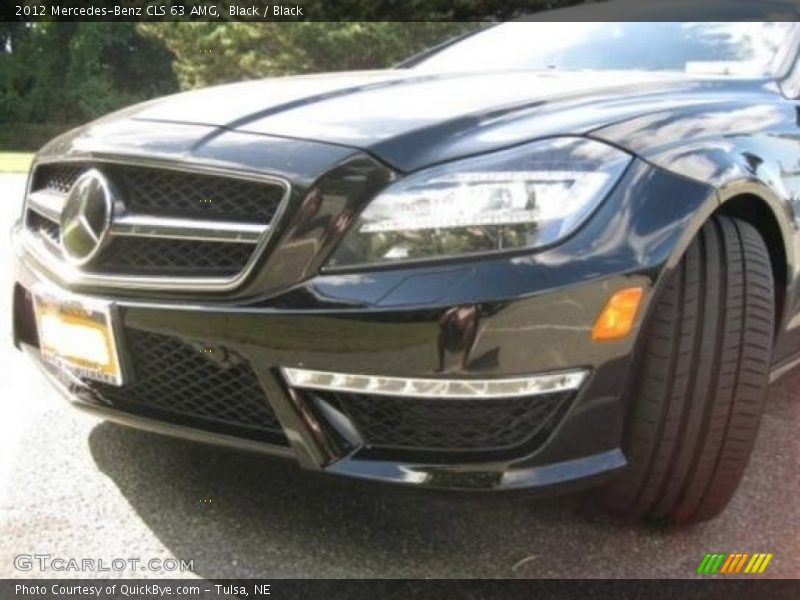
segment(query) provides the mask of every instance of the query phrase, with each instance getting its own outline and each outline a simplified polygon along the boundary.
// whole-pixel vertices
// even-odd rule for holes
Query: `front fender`
[[[786,267],[786,276],[782,316],[776,348],[776,359],[780,360],[800,350],[800,324],[793,324],[794,316],[800,312],[798,255],[800,251],[800,118],[797,107],[779,96],[766,95],[762,102],[734,101],[644,116],[593,132],[592,136],[625,148],[659,168],[707,185],[715,190],[717,207],[723,207],[735,200],[750,196],[767,207],[780,233],[779,239],[766,239],[771,251],[779,253]],[[676,248],[675,263],[704,221],[692,221],[693,228],[686,232],[683,248]]]

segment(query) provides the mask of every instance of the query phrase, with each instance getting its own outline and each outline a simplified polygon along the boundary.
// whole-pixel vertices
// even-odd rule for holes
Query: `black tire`
[[[601,491],[601,502],[608,508],[629,516],[686,523],[711,519],[725,508],[739,485],[753,447],[762,416],[769,374],[775,318],[774,283],[768,251],[760,234],[749,223],[719,215],[706,224],[668,280],[651,313],[644,332],[639,359],[631,383],[623,448],[629,463],[621,475]]]

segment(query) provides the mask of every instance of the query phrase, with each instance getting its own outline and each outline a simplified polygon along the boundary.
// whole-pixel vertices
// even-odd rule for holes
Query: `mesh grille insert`
[[[94,167],[104,173],[121,190],[127,210],[132,213],[181,218],[212,219],[269,225],[284,195],[284,187],[274,183],[244,180],[236,178],[157,168],[111,164],[71,164],[48,164],[37,166],[32,191],[47,190],[66,194],[80,175],[87,170]]]
[[[46,190],[65,194],[68,193],[80,174],[89,168],[86,164],[70,163],[68,164],[49,164],[41,165],[36,168],[32,186],[32,191]]]
[[[217,276],[233,276],[242,270],[249,260],[254,250],[254,246],[250,244],[217,242],[201,242],[160,238],[127,237],[121,236],[111,240],[108,246],[102,252],[93,270],[102,273],[122,273],[132,275]]]
[[[86,382],[102,399],[119,409],[172,422],[274,443],[286,443],[280,425],[265,396],[262,388],[249,363],[231,352],[218,348],[210,353],[201,343],[193,344],[171,336],[130,328],[124,331],[124,354],[129,358],[133,371],[133,378],[128,384],[118,387],[95,382]]]
[[[573,393],[565,392],[537,396],[501,399],[432,399],[353,394],[324,394],[347,414],[368,445],[379,448],[440,451],[497,451],[521,446],[553,422],[560,406],[568,401]]]
[[[274,184],[160,169],[147,169],[136,167],[115,165],[107,169],[108,175],[121,189],[128,210],[133,213],[163,216],[178,216],[182,218],[215,219],[247,223],[270,224],[284,193],[283,187]]]

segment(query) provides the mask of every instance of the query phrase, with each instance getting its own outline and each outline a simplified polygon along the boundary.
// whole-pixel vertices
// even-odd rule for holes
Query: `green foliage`
[[[71,124],[57,123],[31,123],[9,122],[0,126],[0,151],[5,149],[23,152],[32,152],[37,150],[48,141],[78,125],[78,123]]]
[[[65,123],[84,121],[128,104],[177,89],[177,82],[171,67],[172,56],[160,43],[140,35],[134,23],[89,22],[75,23],[38,22],[6,24],[0,31],[0,122]]]
[[[507,20],[544,10],[558,8],[581,3],[584,0],[368,0],[297,0],[290,5],[296,4],[303,7],[303,15],[305,19],[321,22],[368,21],[400,22],[405,21],[429,22]],[[241,2],[231,0],[213,3],[224,8],[223,15],[229,15],[227,6],[236,4],[242,6]],[[246,4],[261,7],[276,4],[270,0],[249,0]],[[189,3],[196,5],[208,5],[207,0],[185,0]]]

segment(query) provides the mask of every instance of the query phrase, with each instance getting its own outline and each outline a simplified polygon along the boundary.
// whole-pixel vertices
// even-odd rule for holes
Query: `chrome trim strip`
[[[264,233],[268,230],[270,226],[264,225],[219,221],[197,221],[189,219],[165,218],[147,215],[125,215],[114,219],[110,233],[116,236],[131,236],[165,238],[215,242],[246,243],[255,244]]]
[[[583,369],[510,378],[488,379],[444,379],[391,377],[337,373],[284,367],[280,370],[290,387],[373,395],[399,396],[413,398],[471,399],[493,399],[532,396],[576,390],[580,388],[589,376],[589,370]]]
[[[62,210],[66,199],[66,195],[46,190],[41,190],[36,192],[30,193],[27,197],[27,207],[44,217],[56,223],[59,223]]]
[[[180,291],[224,291],[238,286],[243,276],[240,274],[232,278],[204,277],[192,277],[138,276],[128,275],[110,276],[82,271],[54,257],[48,246],[46,239],[34,235],[31,231],[26,229],[23,234],[23,243],[28,255],[44,270],[47,276],[63,286],[92,286],[119,289],[142,289]],[[252,265],[253,257],[247,265]],[[255,249],[254,255],[259,251]]]
[[[242,271],[232,277],[196,277],[109,275],[85,272],[71,266],[53,254],[46,244],[29,230],[25,230],[23,238],[24,245],[32,259],[54,279],[64,285],[171,291],[221,292],[230,291],[240,286],[250,274],[266,248],[276,227],[282,220],[287,208],[291,192],[290,182],[282,178],[250,171],[242,171],[219,165],[166,159],[158,159],[125,155],[91,153],[86,155],[75,155],[67,157],[51,157],[36,160],[34,167],[49,164],[90,163],[120,164],[217,176],[282,186],[284,193],[269,226],[263,230],[254,245],[253,253]]]

